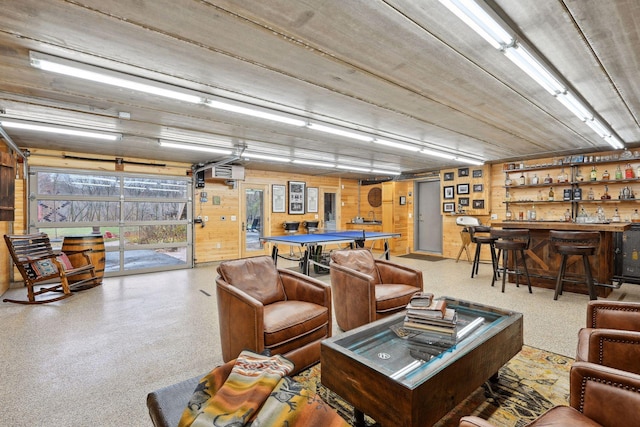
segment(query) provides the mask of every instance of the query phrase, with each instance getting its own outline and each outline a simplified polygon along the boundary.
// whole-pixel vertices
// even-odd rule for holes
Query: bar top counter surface
[[[490,225],[494,227],[511,228],[526,228],[532,230],[555,230],[578,231],[594,231],[617,232],[622,232],[628,230],[631,226],[631,222],[590,223],[581,223],[557,221],[492,221]]]

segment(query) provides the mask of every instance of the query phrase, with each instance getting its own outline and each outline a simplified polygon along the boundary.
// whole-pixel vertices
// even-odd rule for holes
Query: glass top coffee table
[[[486,381],[497,376],[498,369],[522,349],[523,341],[523,322],[521,313],[442,296],[447,302],[447,307],[456,309],[458,317],[457,331],[453,336],[428,333],[419,333],[403,328],[404,312],[385,318],[323,341],[321,345],[321,382],[354,406],[356,422],[363,422],[365,412],[383,426],[431,426]]]

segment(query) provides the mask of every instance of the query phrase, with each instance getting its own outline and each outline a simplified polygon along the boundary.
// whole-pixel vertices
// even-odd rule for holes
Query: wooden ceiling
[[[154,80],[214,97],[218,96],[269,108],[310,120],[351,128],[382,137],[419,141],[426,147],[450,149],[489,162],[611,149],[602,139],[500,53],[459,20],[437,0],[250,0],[159,0],[137,1],[99,0],[24,0],[4,2],[0,14],[0,119],[15,118],[123,133],[123,140],[110,143],[6,129],[11,139],[23,149],[47,148],[98,155],[198,164],[231,161],[230,157],[159,147],[158,138],[225,141],[238,154],[242,149],[400,171],[407,176],[463,164],[452,161],[263,120],[51,73],[29,66],[29,51],[41,52]],[[600,115],[631,149],[640,141],[638,71],[640,67],[640,2],[633,0],[498,0],[487,2],[514,29],[519,38],[533,46]],[[240,159],[234,162],[250,168],[373,178],[370,174]],[[122,112],[130,114],[130,119],[119,118]]]

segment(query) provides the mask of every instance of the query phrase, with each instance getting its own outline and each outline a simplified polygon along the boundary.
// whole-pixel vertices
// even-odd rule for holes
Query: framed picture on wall
[[[477,169],[479,170],[473,170],[472,173],[472,177],[475,178],[481,178],[483,175],[483,170],[481,169]]]
[[[297,181],[288,181],[289,190],[289,207],[288,214],[305,214],[305,200],[306,194],[305,190],[306,184],[305,182]]]
[[[445,181],[453,181],[454,179],[454,173],[452,172],[446,172],[445,174],[444,172],[443,179]]]
[[[443,204],[443,212],[454,212],[455,210],[455,203],[451,202],[446,202],[444,203]]]
[[[286,212],[286,186],[282,185],[274,184],[272,187],[272,212],[277,213],[282,213]]]
[[[459,168],[458,171],[458,177],[468,177],[469,175],[469,168]]]
[[[307,212],[312,213],[317,213],[318,211],[318,199],[319,191],[318,187],[308,187],[307,190]]]
[[[443,198],[446,199],[454,199],[454,186],[447,186],[443,187]]]
[[[473,206],[472,204],[473,209],[484,209],[484,200],[480,199],[475,199],[477,200],[473,200]]]
[[[457,194],[469,194],[469,184],[458,184],[457,187]]]
[[[470,204],[470,199],[467,197],[462,197],[458,199],[458,202],[460,206],[469,206]]]
[[[483,184],[473,184],[473,192],[482,192],[483,190]]]

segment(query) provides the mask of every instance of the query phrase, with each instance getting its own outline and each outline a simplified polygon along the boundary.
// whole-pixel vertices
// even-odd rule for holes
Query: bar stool
[[[529,248],[530,237],[530,233],[528,229],[491,229],[490,235],[494,240],[493,247],[502,253],[502,267],[500,270],[497,260],[495,266],[496,273],[502,270],[502,293],[505,289],[506,276],[510,273],[516,275],[516,286],[519,287],[519,275],[523,274],[518,269],[518,252],[522,261],[524,271],[526,275],[529,293],[532,293],[531,284],[524,251]],[[509,252],[513,257],[513,270],[508,269]],[[495,273],[491,285],[494,286],[496,274]]]
[[[488,245],[490,250],[494,281],[496,277],[497,272],[495,267],[497,263],[495,251],[493,243],[496,239],[490,236],[491,228],[492,227],[479,225],[479,226],[468,226],[471,242],[476,244],[476,249],[472,266],[471,278],[478,274],[478,270],[480,262],[480,257],[482,245]]]
[[[459,226],[464,227],[460,233],[462,245],[458,253],[456,258],[456,262],[458,262],[460,258],[463,251],[466,252],[468,262],[471,262],[471,256],[469,250],[469,246],[471,243],[469,228],[471,226],[481,226],[480,222],[478,218],[470,216],[460,216],[456,218],[456,224]]]
[[[582,257],[586,284],[588,288],[590,300],[596,300],[597,296],[594,282],[589,262],[589,256],[595,255],[600,243],[600,233],[596,231],[562,231],[550,230],[549,235],[550,241],[558,253],[562,255],[561,265],[557,277],[554,300],[558,300],[558,295],[562,294],[564,282],[569,280],[565,278],[568,257],[574,255]]]

